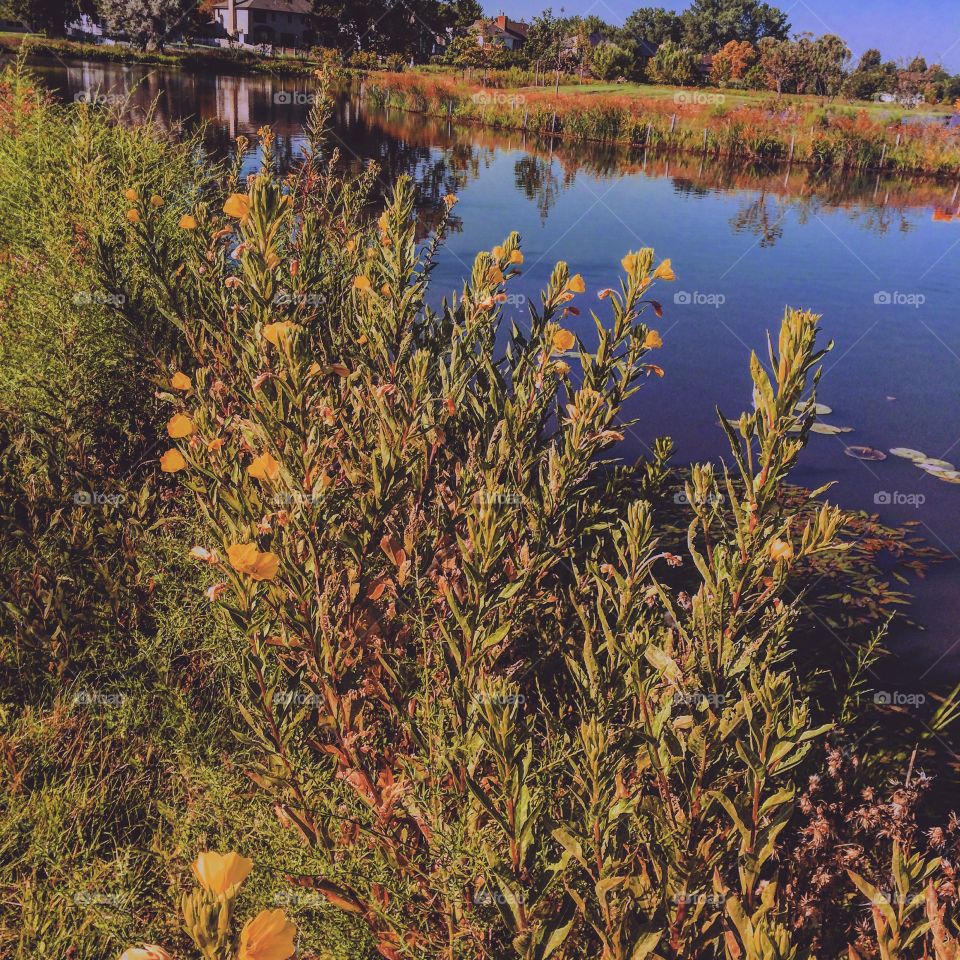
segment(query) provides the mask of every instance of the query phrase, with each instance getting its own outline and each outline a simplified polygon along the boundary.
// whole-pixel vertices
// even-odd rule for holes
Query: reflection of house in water
[[[219,0],[213,5],[214,21],[223,31],[225,36],[244,44],[264,44],[301,47],[311,45],[314,41],[314,28],[312,18],[312,7],[309,0]]]

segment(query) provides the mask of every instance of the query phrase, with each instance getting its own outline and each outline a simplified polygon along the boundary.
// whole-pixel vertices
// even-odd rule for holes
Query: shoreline
[[[858,113],[839,108],[832,116],[821,109],[788,107],[789,117],[776,116],[756,106],[720,111],[648,99],[596,94],[585,97],[572,94],[556,95],[527,89],[493,89],[410,74],[369,73],[360,94],[375,105],[478,127],[527,133],[550,139],[643,149],[667,150],[711,158],[804,165],[813,169],[838,169],[851,172],[910,175],[945,179],[960,175],[960,137],[937,125],[898,124],[895,130]]]

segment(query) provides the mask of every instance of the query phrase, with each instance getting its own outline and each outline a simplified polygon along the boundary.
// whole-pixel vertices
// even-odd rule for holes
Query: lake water
[[[657,292],[664,301],[662,365],[667,375],[644,386],[631,411],[641,420],[628,436],[629,453],[640,454],[657,435],[670,434],[677,443],[677,463],[721,457],[728,451],[713,407],[733,417],[752,403],[747,363],[751,349],[764,350],[766,330],[776,329],[786,304],[822,313],[824,334],[837,344],[826,362],[819,399],[835,410],[828,422],[854,428],[853,434],[813,437],[795,480],[811,487],[835,479],[832,499],[847,507],[877,512],[890,524],[910,522],[949,559],[913,590],[919,599],[914,616],[928,628],[923,634],[901,631],[891,644],[897,652],[888,669],[918,689],[936,686],[960,674],[960,486],[945,484],[893,456],[882,462],[862,462],[844,455],[845,445],[918,448],[930,456],[960,464],[960,216],[957,183],[824,177],[807,170],[703,163],[696,157],[655,156],[622,149],[554,143],[447,125],[416,116],[368,110],[358,96],[341,96],[333,132],[349,166],[377,160],[385,183],[408,172],[420,187],[418,206],[425,234],[438,215],[444,194],[458,194],[455,228],[433,277],[436,291],[460,287],[476,252],[496,245],[514,228],[522,234],[526,266],[511,292],[535,297],[558,259],[586,278],[589,294],[579,302],[600,308],[594,293],[615,282],[626,251],[648,245],[673,261],[678,283]],[[277,134],[282,155],[296,157],[314,83],[308,79],[204,75],[120,65],[45,61],[34,69],[63,98],[129,95],[135,112],[151,106],[164,124],[209,122],[208,143],[217,154],[226,151],[232,138],[269,124]],[[592,323],[586,312],[577,322],[588,338]]]

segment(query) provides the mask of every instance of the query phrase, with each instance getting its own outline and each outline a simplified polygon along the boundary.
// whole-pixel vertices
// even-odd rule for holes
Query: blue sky
[[[960,2],[953,0],[799,0],[769,0],[787,12],[795,32],[834,33],[844,37],[856,57],[869,47],[878,47],[886,58],[911,58],[919,53],[932,62],[940,62],[952,72],[960,72]],[[488,14],[494,15],[502,11],[517,19],[528,18],[551,4],[556,14],[563,5],[567,14],[595,14],[614,24],[620,24],[632,10],[645,5],[666,7],[681,11],[689,4],[667,0],[552,0],[481,0]]]

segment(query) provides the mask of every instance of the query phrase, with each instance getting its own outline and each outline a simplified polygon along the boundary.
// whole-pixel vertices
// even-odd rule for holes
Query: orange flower
[[[248,475],[256,479],[263,481],[271,481],[275,480],[279,477],[280,469],[280,463],[268,452],[257,457],[248,465],[247,470]]]
[[[364,293],[371,291],[371,281],[365,276],[362,275],[355,278],[353,285],[354,289]]]
[[[169,473],[175,473],[187,468],[187,462],[178,449],[174,448],[165,452],[160,458],[160,467],[162,472]]]
[[[524,260],[523,253],[518,249],[516,249],[511,252],[509,260],[510,263],[519,265],[523,264]]]
[[[586,287],[582,275],[576,273],[568,282],[567,289],[575,293],[581,294],[585,292]]]
[[[230,888],[239,886],[249,874],[253,867],[253,861],[234,852],[223,855],[213,852],[204,852],[199,855],[192,868],[198,882],[209,893],[216,895],[226,894]]]
[[[138,192],[131,188],[129,188],[123,192],[123,195],[126,200],[131,203],[136,203],[139,198]]]
[[[492,257],[496,260],[501,260],[504,256],[504,252],[503,247],[498,245],[492,249]]]
[[[791,543],[778,539],[773,542],[770,548],[770,553],[771,557],[775,562],[788,561],[794,557],[794,552]]]
[[[287,337],[293,330],[297,329],[297,325],[289,321],[282,321],[264,325],[261,331],[263,337],[275,347],[281,348],[286,341]]]
[[[554,371],[561,376],[565,376],[569,374],[571,369],[568,363],[559,361],[554,364]]]
[[[565,352],[572,349],[576,342],[575,337],[571,332],[564,329],[559,329],[553,334],[552,341],[552,347],[554,352]]]
[[[286,918],[284,910],[279,908],[274,910],[263,910],[243,927],[240,938],[239,960],[287,960],[295,953],[296,926]]]
[[[207,443],[207,450],[213,452],[217,452],[223,447],[225,442],[223,438],[217,438],[212,440]]]
[[[155,194],[150,197],[149,202],[151,206],[155,208],[159,208],[163,206],[165,201],[160,195]]]
[[[256,580],[270,580],[275,577],[279,566],[279,558],[271,552],[260,552],[254,544],[245,544],[241,543],[232,545],[228,549],[227,554],[231,565],[239,572],[247,574]]]
[[[663,346],[663,341],[658,331],[654,330],[650,330],[647,334],[644,340],[643,346],[648,349],[656,349]]]
[[[633,273],[637,265],[638,259],[638,255],[635,253],[629,253],[621,260],[621,264],[626,273]]]
[[[192,383],[189,377],[178,370],[172,377],[170,383],[171,388],[180,391],[188,391],[192,389]]]
[[[131,223],[139,223],[141,218],[139,212],[135,209],[131,208],[126,211],[126,219]]]
[[[195,217],[189,214],[185,214],[178,220],[178,226],[182,229],[190,231],[195,230],[198,225]]]
[[[235,219],[241,220],[245,220],[249,213],[250,207],[250,197],[245,194],[233,193],[227,200],[224,205],[223,210],[227,215]]]
[[[673,281],[677,279],[672,267],[670,259],[665,259],[655,270],[652,276],[655,279],[661,279],[667,281]]]
[[[195,427],[192,421],[187,417],[181,414],[175,414],[168,422],[167,427],[167,431],[170,437],[174,439],[179,439],[187,437],[194,433]]]

